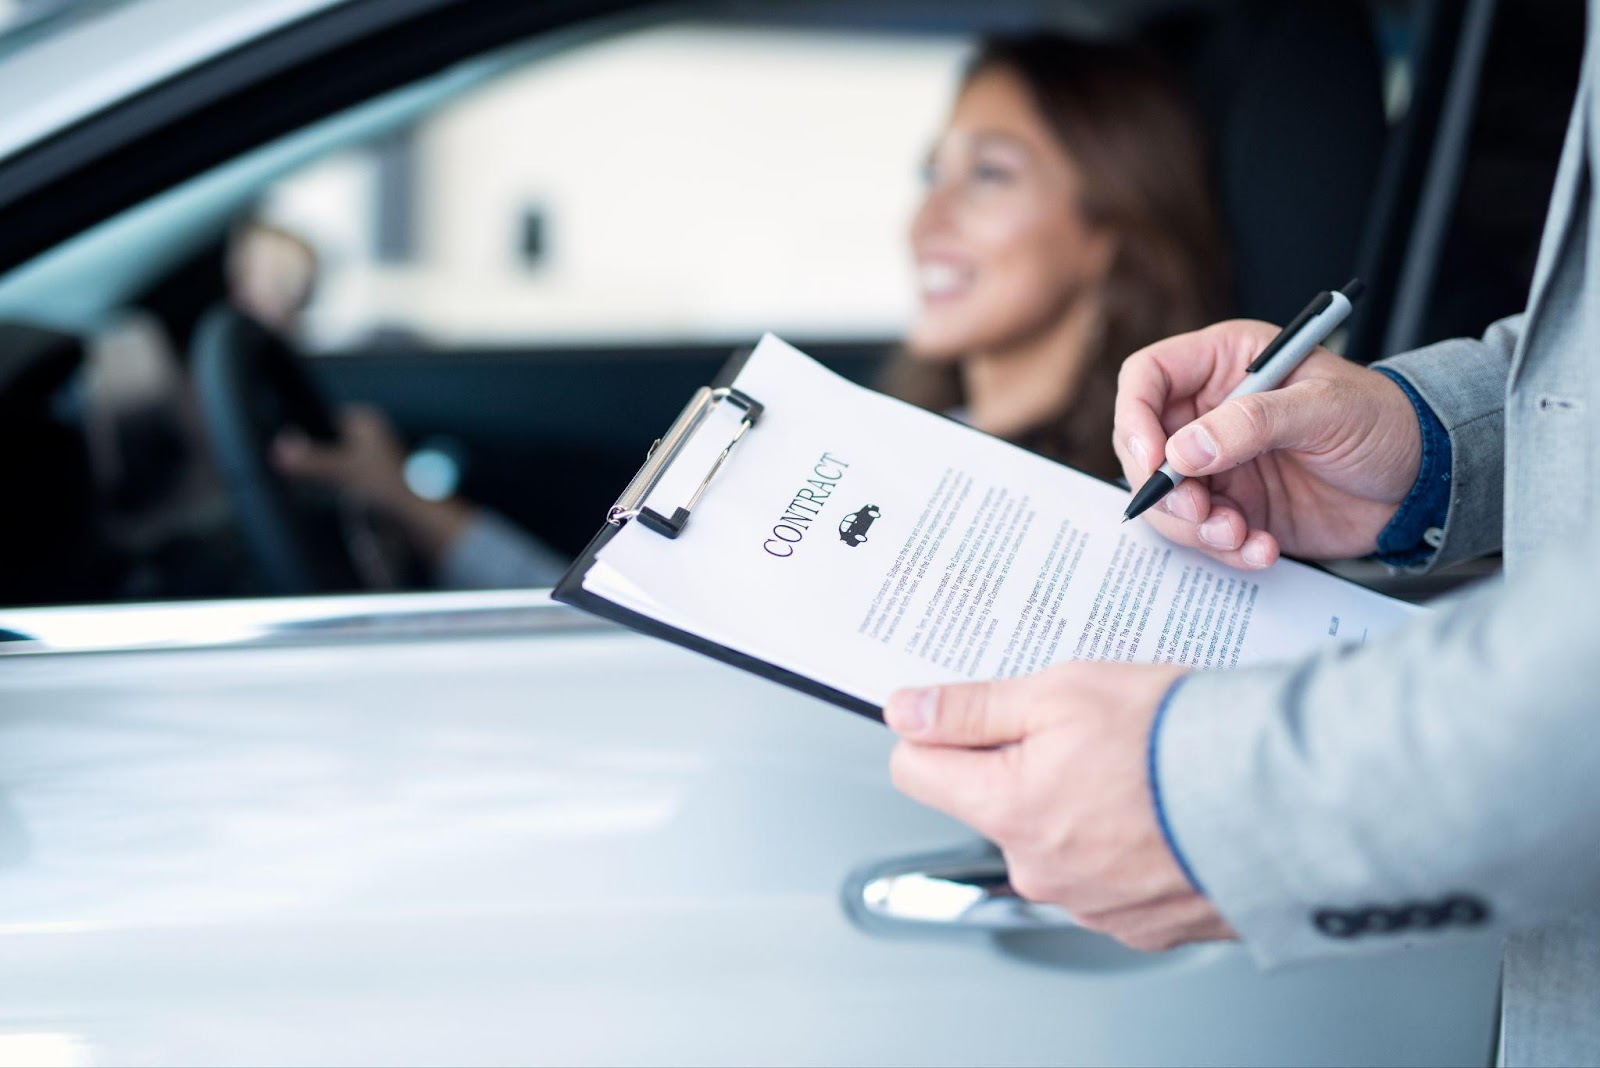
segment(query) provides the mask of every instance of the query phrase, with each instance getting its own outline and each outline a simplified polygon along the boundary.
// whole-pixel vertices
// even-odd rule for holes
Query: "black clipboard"
[[[653,445],[643,466],[626,487],[599,530],[554,587],[552,599],[762,677],[882,723],[881,707],[815,680],[611,602],[585,589],[582,581],[595,562],[597,554],[628,522],[639,522],[660,536],[675,539],[689,520],[694,506],[711,486],[718,469],[745,434],[758,425],[765,406],[731,385],[749,357],[751,349],[733,356],[712,381],[693,396],[664,436]],[[675,508],[670,517],[642,503],[716,405],[730,403],[744,411],[737,431],[687,505]]]

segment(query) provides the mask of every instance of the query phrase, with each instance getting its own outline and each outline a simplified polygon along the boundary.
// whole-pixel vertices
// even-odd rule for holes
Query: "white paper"
[[[1126,492],[986,435],[851,383],[769,334],[746,362],[734,385],[766,405],[762,419],[740,440],[675,541],[631,521],[601,550],[583,585],[600,596],[878,705],[903,685],[1020,675],[1075,658],[1177,663],[1211,670],[1297,656],[1325,643],[1359,645],[1423,610],[1288,560],[1262,572],[1238,572],[1166,541],[1142,522],[1120,523]],[[664,514],[686,504],[739,423],[739,410],[722,403],[692,438],[646,502]]]

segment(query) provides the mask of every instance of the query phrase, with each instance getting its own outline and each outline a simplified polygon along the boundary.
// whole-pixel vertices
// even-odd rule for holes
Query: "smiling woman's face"
[[[1111,235],[1086,223],[1080,210],[1081,174],[1040,116],[1019,77],[1003,68],[979,72],[962,90],[943,133],[929,156],[926,193],[910,229],[920,307],[906,343],[914,356],[946,362],[977,351],[998,354],[1033,341],[1058,322],[1076,293],[1105,275],[1112,249]]]

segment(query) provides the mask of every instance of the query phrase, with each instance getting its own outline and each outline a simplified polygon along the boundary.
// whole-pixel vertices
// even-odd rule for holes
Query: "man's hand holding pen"
[[[1239,569],[1268,567],[1283,552],[1310,559],[1344,559],[1373,553],[1377,538],[1417,478],[1422,443],[1416,413],[1400,387],[1385,375],[1347,361],[1322,347],[1311,352],[1277,389],[1224,401],[1247,367],[1278,330],[1267,323],[1234,320],[1158,342],[1130,356],[1120,371],[1113,443],[1130,484],[1139,487],[1164,459],[1187,478],[1144,516],[1163,536]]]

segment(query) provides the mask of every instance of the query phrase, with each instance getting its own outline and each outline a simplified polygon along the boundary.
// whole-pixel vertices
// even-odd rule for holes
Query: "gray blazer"
[[[1501,1044],[1505,1064],[1600,1063],[1600,497],[1597,491],[1600,396],[1600,229],[1593,218],[1593,176],[1600,173],[1600,107],[1595,99],[1597,0],[1589,0],[1589,43],[1526,312],[1493,325],[1481,340],[1454,340],[1385,361],[1414,385],[1448,429],[1453,449],[1454,488],[1434,567],[1502,549],[1506,576],[1418,620],[1386,642],[1285,665],[1196,676],[1177,692],[1155,743],[1155,779],[1174,840],[1202,886],[1264,965],[1436,942],[1490,925],[1506,931]]]

